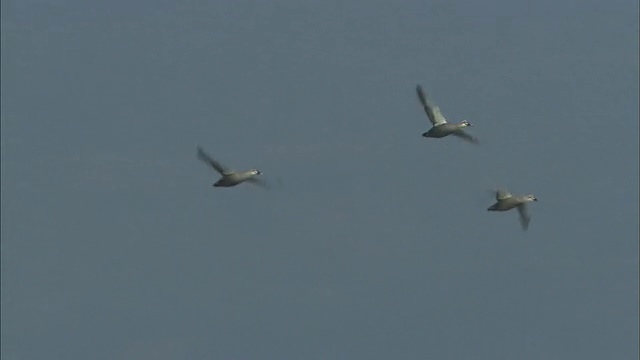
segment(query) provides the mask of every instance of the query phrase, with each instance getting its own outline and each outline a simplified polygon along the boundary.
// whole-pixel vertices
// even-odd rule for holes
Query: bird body
[[[213,184],[214,187],[232,187],[249,180],[254,176],[260,174],[257,170],[252,170],[247,172],[239,173],[235,173],[227,174],[223,175],[220,179]]]
[[[471,125],[467,125],[463,122],[464,123],[458,124],[446,123],[434,126],[422,135],[423,137],[440,138],[454,134],[464,128]]]

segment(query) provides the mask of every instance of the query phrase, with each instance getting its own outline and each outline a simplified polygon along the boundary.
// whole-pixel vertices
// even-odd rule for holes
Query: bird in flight
[[[495,191],[496,203],[491,206],[486,210],[491,211],[507,211],[516,208],[518,209],[521,226],[523,230],[527,230],[530,221],[530,217],[527,206],[527,203],[539,200],[534,195],[514,196],[509,192],[503,189],[499,189]]]
[[[262,174],[259,170],[253,169],[243,172],[237,172],[223,165],[219,162],[215,160],[198,145],[197,151],[197,155],[199,159],[207,164],[219,173],[222,177],[212,184],[215,187],[232,187],[245,182],[252,183],[264,187],[265,185],[257,176]]]
[[[432,125],[432,127],[426,132],[421,135],[428,138],[441,138],[449,135],[453,135],[463,139],[469,142],[477,144],[478,140],[464,131],[463,129],[472,125],[469,122],[465,120],[459,123],[449,123],[442,114],[439,107],[434,103],[428,99],[426,94],[420,85],[418,85],[416,91],[421,104],[423,107]]]

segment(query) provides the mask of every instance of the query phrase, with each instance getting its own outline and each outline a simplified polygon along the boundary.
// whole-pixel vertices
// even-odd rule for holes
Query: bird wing
[[[499,201],[512,197],[512,195],[511,193],[507,191],[502,189],[498,189],[497,191],[496,189],[496,200]]]
[[[232,170],[224,166],[220,163],[215,160],[209,155],[203,151],[203,150],[199,145],[197,149],[199,151],[197,152],[198,158],[209,165],[222,175],[229,174],[233,172]]]
[[[528,227],[530,221],[530,217],[526,204],[522,204],[517,207],[519,213],[519,217],[522,228],[526,231]]]
[[[452,134],[467,141],[475,144],[479,144],[479,141],[474,137],[470,135],[462,130],[458,130],[452,133]]]
[[[270,186],[262,179],[253,176],[248,179],[247,178],[247,182],[251,183],[265,189],[270,189]]]
[[[435,126],[447,123],[446,119],[442,114],[438,106],[434,103],[427,99],[428,98],[419,84],[416,89],[417,94],[420,101],[431,123]]]

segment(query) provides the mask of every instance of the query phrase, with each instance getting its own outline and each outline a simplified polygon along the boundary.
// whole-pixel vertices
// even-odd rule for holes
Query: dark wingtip
[[[426,96],[422,87],[423,86],[417,85],[416,88],[416,92],[421,103],[425,106],[426,106]]]

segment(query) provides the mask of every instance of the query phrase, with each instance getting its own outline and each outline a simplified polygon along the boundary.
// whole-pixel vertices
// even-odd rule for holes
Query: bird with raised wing
[[[211,156],[204,152],[202,148],[198,145],[197,151],[197,155],[199,159],[206,163],[219,173],[222,177],[213,184],[214,187],[232,187],[244,182],[247,182],[262,186],[266,185],[259,179],[255,177],[262,174],[259,170],[253,169],[243,172],[237,172],[223,165],[219,162],[213,159]]]
[[[516,208],[518,209],[520,221],[523,230],[527,230],[530,220],[530,216],[527,207],[527,203],[539,200],[534,195],[516,196],[513,195],[509,192],[503,189],[499,189],[495,191],[496,203],[491,206],[486,210],[491,211],[507,211]]]
[[[449,135],[453,135],[473,143],[478,143],[478,140],[464,131],[463,129],[472,125],[469,122],[465,120],[459,123],[449,123],[442,114],[439,107],[434,103],[428,99],[426,94],[420,85],[418,85],[416,91],[421,104],[423,107],[432,125],[432,127],[426,132],[421,135],[428,138],[441,138]]]

